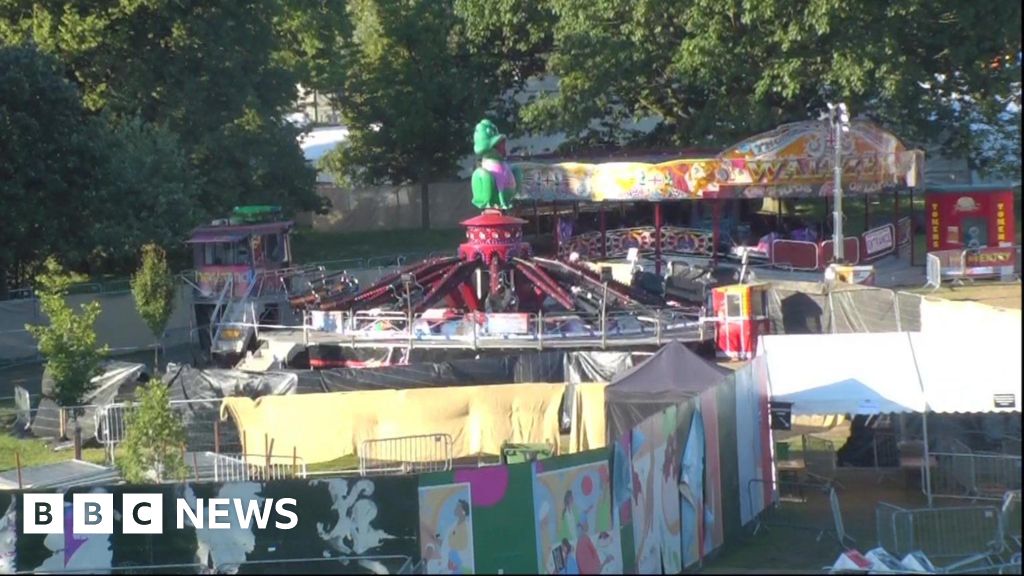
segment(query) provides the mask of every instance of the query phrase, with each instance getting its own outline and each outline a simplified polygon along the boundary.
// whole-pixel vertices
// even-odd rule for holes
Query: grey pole
[[[840,120],[837,116],[840,112],[833,108],[834,153],[834,262],[841,263],[844,259],[844,250],[842,224],[842,199],[841,176],[842,169],[841,164],[841,140],[842,132]]]

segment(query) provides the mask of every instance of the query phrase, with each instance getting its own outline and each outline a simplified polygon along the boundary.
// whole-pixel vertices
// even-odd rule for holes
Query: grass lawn
[[[24,468],[69,460],[74,457],[74,448],[58,451],[54,451],[43,439],[19,439],[4,433],[0,438],[0,471],[14,470],[17,466],[16,454],[20,455],[21,465]],[[105,451],[101,448],[88,448],[83,450],[82,460],[102,465],[105,461]]]
[[[406,230],[347,233],[324,232],[302,229],[293,233],[293,260],[299,264],[308,264],[344,260],[364,259],[383,259],[400,255],[425,256],[432,252],[441,252],[454,255],[457,245],[466,238],[464,230],[460,228],[440,230]]]

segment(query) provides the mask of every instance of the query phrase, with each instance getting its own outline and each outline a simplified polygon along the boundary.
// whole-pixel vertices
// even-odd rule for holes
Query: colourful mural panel
[[[704,520],[703,543],[703,553],[705,557],[724,543],[724,534],[722,504],[722,481],[720,452],[722,448],[719,438],[719,426],[717,392],[713,389],[700,395],[700,409],[704,428],[705,444]]]
[[[681,439],[678,433],[679,407],[670,407],[661,413],[651,417],[633,429],[631,441],[634,498],[632,507],[637,569],[640,574],[660,573],[663,566],[665,573],[677,573],[682,570],[682,527],[678,485],[682,452],[680,447]]]
[[[470,483],[420,487],[419,493],[420,547],[421,558],[427,574],[475,574],[473,532],[471,508],[470,504],[472,500]]]
[[[536,523],[538,564],[543,574],[623,574],[623,563],[620,530],[613,508],[613,496],[607,451],[594,451],[603,458],[598,461],[552,470],[544,468],[552,461],[538,462],[534,479],[534,512]]]
[[[467,520],[471,550],[469,555],[459,554],[462,573],[471,573],[469,566],[477,573],[537,573],[533,505],[532,469],[530,463],[463,469],[452,472],[427,474],[420,477],[420,495],[430,494],[428,503],[449,494],[447,502],[462,500],[467,496],[470,509]],[[434,542],[421,540],[420,545],[426,569],[432,573],[455,573],[446,560],[430,558],[425,549],[432,542],[439,555],[444,552],[441,538]],[[454,511],[447,513],[441,509],[438,524],[432,524],[433,512],[423,517],[425,507],[420,505],[420,531],[436,531],[438,525],[450,524]],[[460,544],[463,536],[459,535],[455,543]]]

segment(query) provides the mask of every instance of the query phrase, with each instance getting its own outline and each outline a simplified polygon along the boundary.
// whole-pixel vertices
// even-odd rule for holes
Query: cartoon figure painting
[[[420,530],[421,554],[428,574],[475,574],[472,519],[471,514],[471,486],[468,483],[419,488]]]
[[[0,519],[0,574],[13,574],[16,570],[15,558],[17,535],[17,497],[13,497],[5,513]]]
[[[200,564],[216,570],[220,573],[237,573],[255,547],[256,539],[251,527],[247,530],[242,529],[238,519],[233,515],[228,519],[232,526],[232,530],[213,530],[207,527],[196,529],[197,544],[196,553],[196,561]],[[262,498],[258,496],[262,490],[262,484],[251,482],[224,483],[218,490],[217,498],[237,498],[262,502]],[[195,511],[197,508],[197,497],[191,485],[185,485],[184,498]],[[185,514],[185,525],[193,526],[190,518]]]
[[[689,432],[685,450],[682,457],[682,474],[679,482],[680,500],[684,528],[682,547],[685,566],[691,566],[702,560],[703,554],[702,542],[704,530],[704,452],[705,444],[703,420],[699,411],[694,414]]]
[[[608,461],[603,461],[534,475],[534,510],[537,523],[537,551],[541,572],[548,574],[613,574],[622,572],[621,546],[618,527],[611,510],[612,499]]]
[[[97,574],[109,574],[114,556],[109,534],[75,534],[73,528],[73,518],[72,503],[66,500],[64,514],[64,534],[49,534],[45,536],[44,545],[53,554],[34,570],[39,572],[50,571],[57,572],[79,570]],[[103,488],[92,488],[91,493],[103,493]],[[115,529],[119,529],[116,525],[119,518],[115,515]]]
[[[337,478],[323,481],[314,481],[313,484],[326,483],[333,502],[332,508],[339,518],[332,526],[322,522],[318,523],[317,528],[318,535],[323,539],[330,552],[325,552],[325,556],[372,555],[372,551],[382,545],[385,541],[396,537],[372,525],[378,516],[377,504],[372,498],[375,488],[374,482],[366,478],[351,483],[348,479]],[[387,568],[377,560],[359,560],[360,565],[376,574],[387,573]]]

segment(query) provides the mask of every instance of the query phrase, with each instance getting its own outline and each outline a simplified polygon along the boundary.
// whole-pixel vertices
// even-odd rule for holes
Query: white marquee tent
[[[910,412],[963,413],[1021,412],[1021,332],[1002,334],[964,333],[961,338],[952,338],[948,333],[862,333],[819,335],[768,335],[761,338],[757,354],[764,356],[769,387],[773,400],[792,403],[793,414],[868,414]]]
[[[964,331],[961,338],[952,337],[949,331],[921,333],[862,333],[819,335],[765,335],[759,340],[757,361],[762,364],[761,377],[766,378],[772,401],[791,403],[793,415],[851,414],[856,415],[910,412],[923,414],[925,462],[928,458],[927,413],[993,413],[1021,411],[1022,370],[1021,330],[1010,331]],[[926,492],[931,503],[930,469],[925,469]]]

